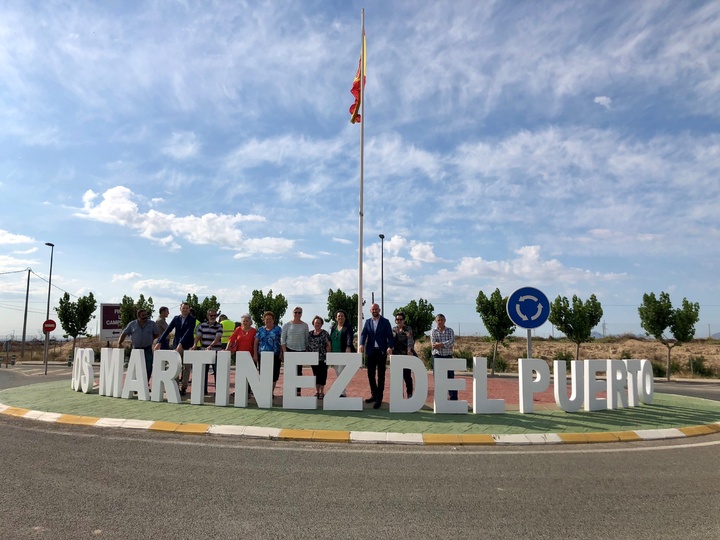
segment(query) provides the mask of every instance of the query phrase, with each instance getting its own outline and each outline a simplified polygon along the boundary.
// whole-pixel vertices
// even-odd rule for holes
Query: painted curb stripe
[[[136,429],[201,435],[206,434],[236,436],[279,440],[333,443],[417,444],[426,446],[495,445],[523,445],[627,442],[646,440],[657,440],[698,436],[720,433],[720,422],[708,424],[675,428],[636,430],[616,432],[507,434],[433,434],[385,432],[365,432],[334,430],[287,429],[250,426],[220,425],[112,418],[103,418],[32,410],[0,404],[0,414],[35,420],[72,425]]]

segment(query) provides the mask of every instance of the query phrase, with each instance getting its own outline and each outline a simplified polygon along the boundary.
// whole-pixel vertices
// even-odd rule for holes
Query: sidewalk
[[[555,406],[552,387],[534,398],[534,414],[519,414],[517,410],[519,386],[517,376],[488,377],[488,398],[506,400],[506,413],[495,415],[435,415],[432,410],[434,382],[430,372],[428,401],[422,411],[410,414],[389,414],[387,402],[377,411],[367,404],[362,412],[323,411],[321,401],[318,410],[287,410],[282,408],[282,399],[278,397],[272,410],[258,409],[252,401],[247,408],[215,407],[211,396],[203,406],[192,406],[186,399],[181,405],[120,399],[71,391],[69,380],[13,388],[0,392],[0,413],[43,421],[110,427],[120,427],[184,433],[228,435],[286,440],[423,444],[543,444],[589,442],[609,442],[684,437],[720,432],[720,402],[656,393],[653,405],[609,411],[566,413]],[[348,396],[369,396],[366,370],[359,370],[348,387]],[[466,389],[460,392],[460,400],[472,401],[472,377],[468,374],[457,374],[466,379]],[[282,393],[282,374],[275,394]],[[306,389],[302,395],[314,396],[314,390]],[[334,372],[330,370],[328,385],[334,381]],[[389,396],[389,380],[386,384],[385,397]],[[209,391],[214,390],[212,376]]]

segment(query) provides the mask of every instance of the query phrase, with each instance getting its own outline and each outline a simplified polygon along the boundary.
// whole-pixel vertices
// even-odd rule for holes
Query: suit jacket
[[[158,342],[166,338],[174,329],[175,331],[172,348],[173,349],[177,348],[178,344],[181,344],[184,350],[190,349],[194,345],[196,320],[192,315],[188,315],[183,324],[182,315],[177,315],[172,319],[167,328],[158,339]]]
[[[377,341],[378,346],[381,353],[385,354],[388,348],[392,348],[394,343],[392,327],[388,319],[380,316],[377,326],[377,333],[373,329],[373,318],[367,319],[363,328],[359,344],[364,345],[366,354],[372,354],[375,350],[375,342]]]

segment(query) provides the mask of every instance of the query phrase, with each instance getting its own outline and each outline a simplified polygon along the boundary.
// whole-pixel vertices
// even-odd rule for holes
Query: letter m
[[[99,381],[99,395],[104,396],[121,397],[121,391],[123,375],[124,359],[124,349],[120,348],[103,348],[101,351],[100,374]]]

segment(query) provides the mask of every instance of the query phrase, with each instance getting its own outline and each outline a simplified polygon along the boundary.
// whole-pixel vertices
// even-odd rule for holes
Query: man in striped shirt
[[[200,348],[213,351],[222,350],[222,345],[223,327],[217,320],[217,311],[210,309],[207,313],[208,321],[202,323],[197,327],[195,343],[191,349],[196,350]],[[208,382],[210,365],[208,364],[205,368],[204,395],[208,395]],[[212,364],[213,368],[213,373],[216,383],[216,361]]]
[[[452,358],[453,354],[454,340],[454,333],[452,329],[445,326],[446,319],[443,314],[438,314],[435,320],[437,327],[431,331],[431,343],[433,359],[433,369],[438,366],[442,366],[442,359]],[[458,392],[455,390],[449,390],[449,400],[458,400]],[[448,379],[454,379],[454,370],[448,370]]]

